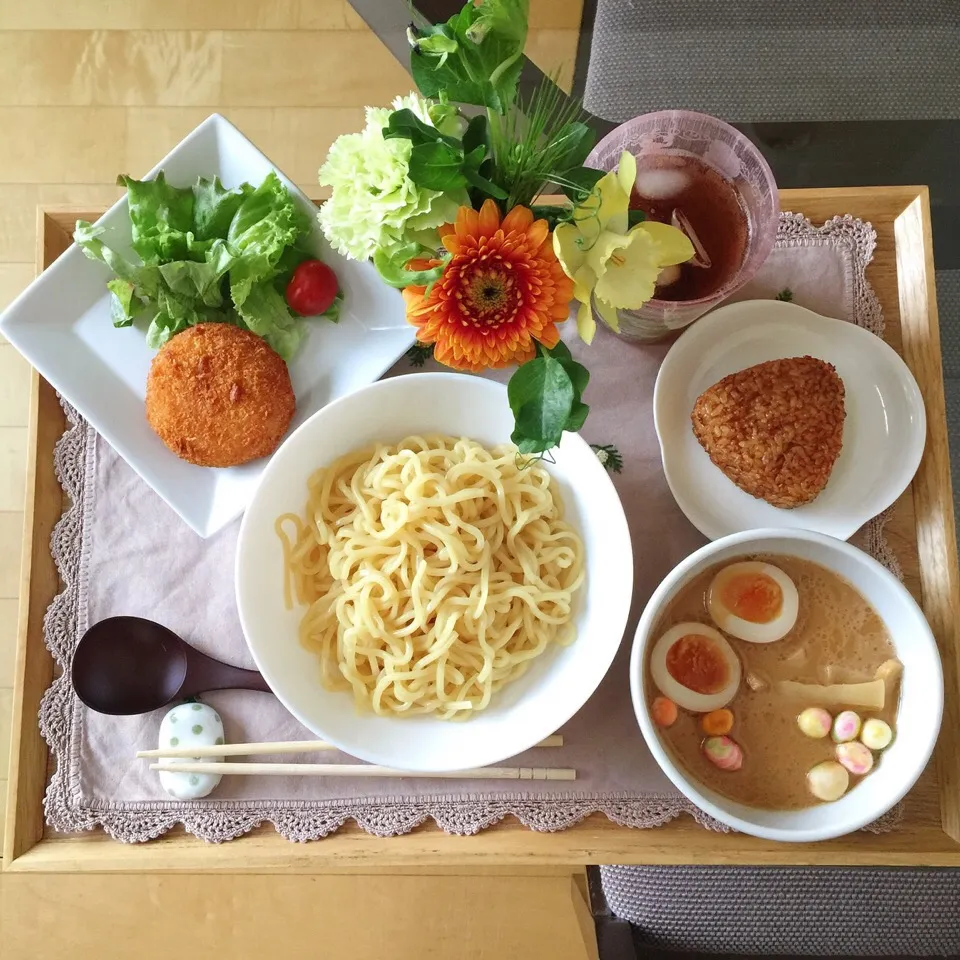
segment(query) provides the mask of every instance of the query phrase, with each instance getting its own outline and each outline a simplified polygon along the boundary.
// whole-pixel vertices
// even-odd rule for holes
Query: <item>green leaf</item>
[[[408,176],[413,183],[426,188],[444,192],[463,188],[466,183],[463,171],[464,158],[462,149],[454,147],[444,142],[437,141],[432,143],[423,143],[414,146],[411,152],[408,170]]]
[[[485,155],[489,147],[489,131],[486,115],[478,114],[470,119],[462,137],[462,145],[464,153],[468,156],[475,149],[482,147]]]
[[[538,343],[537,345],[538,353],[552,357],[562,364],[568,375],[574,388],[576,395],[575,399],[579,400],[589,381],[589,372],[586,367],[574,360],[568,347],[564,341],[560,340],[553,348],[547,348]]]
[[[411,366],[419,368],[424,367],[426,360],[433,358],[434,344],[425,344],[417,341],[407,350],[405,355]]]
[[[603,466],[610,472],[620,473],[623,466],[623,459],[618,449],[613,445],[589,444],[597,456]]]
[[[478,7],[469,2],[445,23],[419,31],[411,58],[411,74],[421,94],[432,98],[444,91],[451,101],[488,107],[502,114],[513,104],[522,67],[528,20],[528,0],[482,0]]]
[[[579,399],[589,382],[589,372],[586,367],[572,359],[560,361],[568,375]]]
[[[628,212],[628,227],[632,227],[645,221],[646,215],[641,209],[630,209]]]
[[[157,310],[147,332],[147,345],[156,350],[177,333],[197,324],[211,322],[230,322],[232,318],[232,311],[218,309],[206,306],[194,299],[175,293],[161,286],[156,300]]]
[[[389,248],[378,248],[375,252],[373,260],[375,267],[383,280],[389,285],[400,288],[413,285],[425,286],[439,279],[443,271],[443,265],[427,270],[408,271],[405,266],[413,259],[422,255],[425,249],[418,243],[413,242]]]
[[[562,340],[558,340],[557,344],[553,347],[549,348],[537,341],[535,348],[539,356],[549,355],[560,361],[568,360],[572,360],[572,355],[566,343]]]
[[[427,110],[428,115],[433,126],[442,133],[455,137],[460,135],[462,124],[459,110],[456,105],[450,103],[445,93],[441,91],[439,101],[430,103]]]
[[[287,362],[293,357],[304,335],[304,325],[292,315],[282,295],[268,282],[261,282],[252,287],[242,306],[237,309],[247,329],[260,336]]]
[[[575,400],[572,406],[570,414],[564,427],[564,430],[570,432],[577,432],[582,428],[589,412],[590,407],[579,400]]]
[[[793,302],[793,292],[788,288],[783,288],[775,297],[776,301],[787,302]]]
[[[511,440],[517,447],[519,453],[526,455],[543,453],[552,448],[555,444],[539,439],[520,435],[516,429],[511,436]]]
[[[245,183],[233,190],[225,189],[218,177],[208,178],[200,177],[192,189],[194,197],[193,225],[195,237],[200,240],[226,239],[233,218],[246,196],[253,192],[253,188]]]
[[[455,40],[440,31],[420,41],[420,52],[439,57],[437,67],[443,67],[449,55],[457,51],[458,46]]]
[[[337,323],[339,321],[344,298],[342,290],[338,289],[334,299],[330,306],[322,313],[319,316],[333,323]]]
[[[154,298],[162,281],[156,266],[146,266],[134,264],[102,242],[100,238],[106,231],[104,227],[92,225],[85,221],[79,220],[76,224],[74,240],[89,259],[101,262],[108,266],[118,278],[133,284],[136,296],[142,298]]]
[[[594,131],[585,123],[578,120],[564,124],[548,141],[548,148],[555,153],[556,158],[555,163],[560,169],[582,169],[582,165],[595,144],[596,138]]]
[[[274,172],[270,172],[257,189],[248,195],[238,209],[229,227],[227,241],[238,257],[230,269],[230,290],[235,304],[239,310],[254,284],[275,277],[279,271],[278,264],[286,248],[296,243],[301,235],[309,230],[309,222],[296,205],[292,197]]]
[[[223,303],[220,281],[237,259],[224,240],[218,240],[212,243],[203,262],[189,260],[175,261],[160,265],[158,269],[166,285],[170,291],[181,296],[200,300],[205,306],[218,307]]]
[[[409,107],[392,112],[389,117],[387,126],[383,128],[382,134],[385,139],[400,138],[409,139],[415,145],[440,141],[447,142],[455,146],[457,142],[453,137],[446,137],[435,127],[422,121]]]
[[[480,191],[487,196],[500,200],[505,200],[508,196],[508,192],[470,168],[465,167],[462,172],[466,182]]]
[[[579,202],[588,195],[596,184],[605,175],[603,171],[592,168],[579,166],[574,168],[565,170],[558,179],[558,183],[565,195],[575,202]]]
[[[178,188],[168,185],[161,170],[153,181],[137,181],[122,174],[118,179],[118,185],[126,186],[133,248],[146,265],[169,260],[186,259],[188,251],[188,235],[193,232],[194,194],[190,188]]]
[[[541,449],[547,449],[559,443],[564,427],[570,416],[575,397],[574,387],[563,365],[557,360],[549,356],[541,356],[520,366],[508,382],[508,399],[515,418],[514,438],[527,438],[547,445]]]
[[[114,327],[119,328],[131,326],[134,318],[133,302],[134,298],[134,285],[126,280],[115,278],[107,282],[107,286],[111,293],[111,317]]]
[[[274,172],[269,174],[257,189],[246,183],[235,190],[226,190],[217,178],[200,178],[191,190],[170,187],[161,174],[153,181],[120,180],[127,185],[135,247],[145,264],[134,264],[102,242],[106,229],[78,220],[74,236],[87,258],[105,263],[116,275],[107,284],[110,291],[112,320],[116,326],[128,326],[140,312],[150,316],[146,343],[156,349],[180,331],[202,322],[240,323],[262,336],[285,360],[291,358],[303,335],[303,323],[289,311],[283,296],[285,281],[296,266],[311,254],[302,245],[312,222]],[[337,297],[325,316],[336,320],[343,297]],[[228,277],[232,303],[224,297]],[[242,322],[235,308],[243,308]]]

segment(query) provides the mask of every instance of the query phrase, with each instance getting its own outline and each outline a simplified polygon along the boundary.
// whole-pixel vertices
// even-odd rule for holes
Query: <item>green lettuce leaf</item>
[[[242,305],[238,305],[238,311],[245,326],[252,332],[264,338],[267,342],[287,363],[296,352],[304,335],[304,326],[301,320],[291,313],[282,295],[271,282],[263,282],[252,285]]]
[[[188,235],[193,233],[195,196],[190,188],[178,188],[168,185],[161,170],[153,181],[138,181],[124,175],[118,177],[118,184],[127,187],[129,212],[132,227],[133,247],[145,264],[156,264],[164,261],[186,259],[188,255]]]
[[[343,290],[339,288],[330,307],[319,316],[334,323],[339,322],[341,312],[344,299]]]
[[[246,183],[232,190],[225,189],[217,176],[211,179],[200,177],[192,189],[195,201],[193,213],[193,226],[196,239],[201,240],[226,239],[231,222],[245,198],[254,192],[254,188]]]
[[[105,227],[91,225],[88,221],[78,220],[76,224],[73,239],[89,259],[101,262],[110,268],[117,277],[133,285],[138,296],[151,297],[155,295],[160,283],[160,278],[156,267],[134,264],[105,244],[100,238],[106,231]]]
[[[299,237],[309,229],[310,224],[276,174],[271,171],[259,187],[245,198],[231,221],[226,240],[237,255],[237,260],[230,270],[231,297],[239,310],[255,284],[279,275],[278,265],[285,249],[295,244]]]
[[[136,310],[140,306],[140,302],[134,299],[135,286],[130,282],[119,278],[115,278],[107,282],[107,286],[111,293],[111,317],[114,327],[119,328],[131,326],[133,322]]]
[[[304,337],[304,323],[289,310],[284,298],[285,287],[297,266],[312,255],[304,246],[312,224],[275,173],[269,174],[257,189],[247,183],[228,191],[218,178],[200,178],[190,190],[169,186],[161,172],[153,182],[119,178],[128,190],[133,246],[143,263],[135,263],[102,241],[107,229],[78,220],[73,237],[88,258],[104,263],[115,275],[108,283],[114,326],[130,326],[140,313],[150,317],[146,343],[155,350],[177,333],[199,323],[225,322],[238,324],[261,336],[288,362]],[[338,318],[342,297],[338,297],[324,316],[333,321]]]
[[[156,300],[157,310],[148,328],[146,337],[147,345],[152,349],[158,349],[174,335],[190,327],[201,323],[220,322],[236,322],[236,315],[230,309],[218,309],[206,306],[194,299],[174,293],[162,287]]]
[[[224,240],[216,239],[208,248],[203,262],[188,260],[175,261],[160,265],[158,269],[169,291],[182,297],[201,301],[205,306],[218,307],[224,302],[220,281],[237,259]]]

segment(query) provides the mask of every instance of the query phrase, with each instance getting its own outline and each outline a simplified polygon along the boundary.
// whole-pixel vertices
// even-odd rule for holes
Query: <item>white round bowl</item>
[[[632,549],[624,511],[611,480],[588,444],[578,435],[565,434],[547,468],[560,490],[566,518],[584,539],[587,580],[575,597],[576,640],[567,647],[555,646],[535,661],[524,675],[498,692],[489,707],[463,723],[427,717],[393,718],[357,711],[350,692],[331,692],[321,687],[317,657],[300,646],[296,629],[305,608],[285,609],[283,594],[283,556],[273,523],[281,513],[304,511],[309,475],[344,454],[375,441],[397,441],[412,434],[437,433],[468,437],[489,446],[509,441],[514,422],[503,384],[476,377],[447,373],[411,374],[380,381],[324,407],[297,429],[273,456],[240,526],[236,564],[236,592],[241,624],[256,665],[284,706],[311,731],[358,759],[412,771],[449,771],[491,764],[522,752],[558,729],[578,711],[596,689],[611,664],[622,639],[632,596]]]
[[[636,716],[646,742],[666,775],[688,799],[719,821],[739,831],[770,840],[804,842],[832,839],[863,827],[891,809],[913,786],[932,754],[940,727],[943,702],[942,669],[936,642],[919,606],[900,582],[873,558],[850,544],[819,533],[793,529],[761,529],[732,534],[702,547],[674,568],[654,592],[638,623],[631,655],[631,693]],[[676,761],[651,718],[644,690],[643,670],[648,646],[657,639],[652,633],[666,606],[689,581],[709,566],[749,554],[785,555],[810,560],[841,575],[867,599],[883,620],[904,668],[894,740],[870,775],[836,802],[795,810],[761,810],[727,799],[690,776]]]

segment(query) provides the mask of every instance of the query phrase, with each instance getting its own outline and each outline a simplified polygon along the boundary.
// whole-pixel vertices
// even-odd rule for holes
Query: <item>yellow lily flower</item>
[[[630,228],[628,218],[630,194],[636,178],[636,159],[627,151],[621,154],[619,166],[599,180],[588,197],[574,208],[571,221],[559,224],[553,234],[554,251],[565,272],[574,282],[574,297],[578,301],[577,326],[581,338],[588,344],[592,341],[596,327],[591,306],[592,297],[605,321],[614,329],[618,329],[617,308],[637,309],[653,297],[657,276],[664,267],[686,262],[695,254],[692,244],[682,231],[666,224],[644,221]]]

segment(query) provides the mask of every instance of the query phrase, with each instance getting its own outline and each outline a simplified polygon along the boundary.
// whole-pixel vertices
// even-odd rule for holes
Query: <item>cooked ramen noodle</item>
[[[352,690],[357,706],[384,715],[432,714],[444,719],[463,719],[488,706],[494,692],[518,677],[552,645],[573,641],[572,603],[584,577],[582,541],[563,519],[563,505],[547,471],[519,460],[514,447],[487,448],[466,438],[411,436],[394,445],[381,443],[349,454],[310,476],[305,518],[286,513],[275,522],[284,547],[286,601],[308,605],[299,627],[300,642],[320,658],[322,684],[329,689]]]

